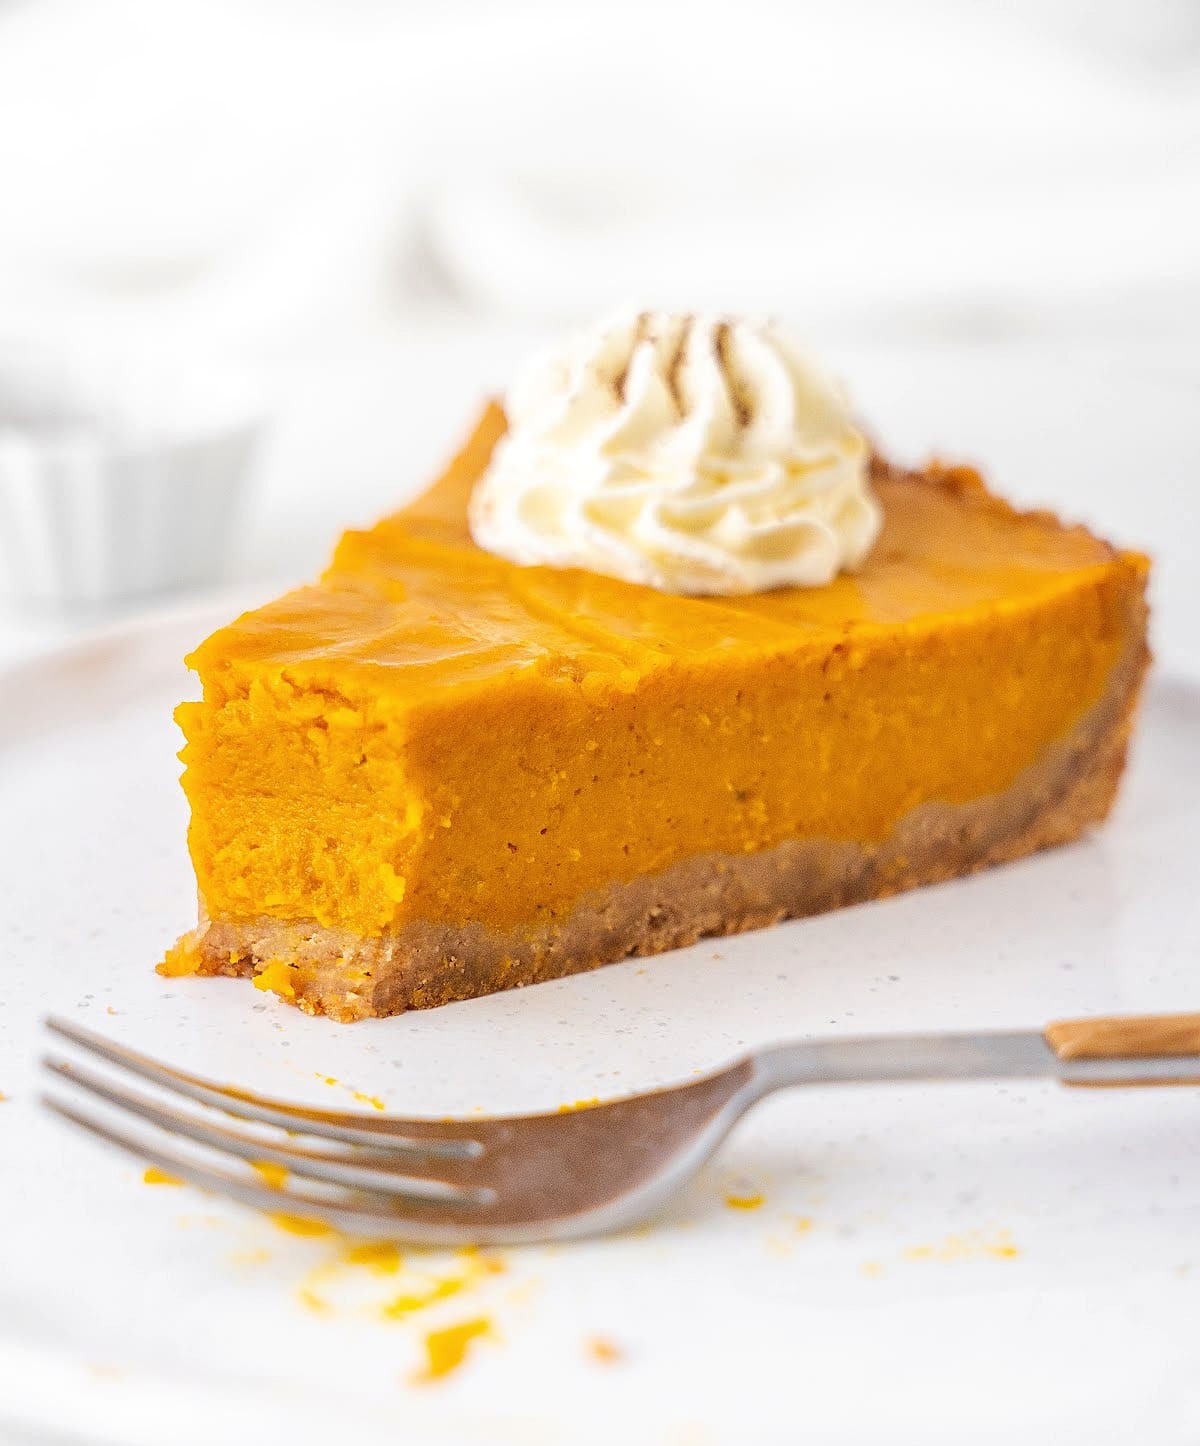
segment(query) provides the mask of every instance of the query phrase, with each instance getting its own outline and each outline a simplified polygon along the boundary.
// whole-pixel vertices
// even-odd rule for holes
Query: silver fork
[[[692,1082],[564,1112],[472,1119],[403,1118],[306,1108],[259,1096],[175,1069],[65,1020],[50,1017],[47,1030],[118,1071],[100,1072],[59,1056],[42,1060],[57,1081],[152,1128],[118,1125],[95,1108],[48,1095],[42,1101],[58,1115],[173,1176],[260,1209],[316,1218],[350,1234],[443,1244],[514,1243],[562,1239],[626,1228],[660,1209],[690,1179],[747,1110],[776,1089],[800,1085],[1044,1078],[1091,1086],[1200,1084],[1200,1014],[1073,1020],[1027,1031],[816,1039],[766,1048]],[[281,1167],[271,1188],[254,1162]],[[151,1083],[154,1093],[129,1087],[127,1074]],[[172,1136],[202,1148],[173,1148]]]

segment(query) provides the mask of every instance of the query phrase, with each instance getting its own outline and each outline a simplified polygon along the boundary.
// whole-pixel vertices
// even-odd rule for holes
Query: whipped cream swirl
[[[713,317],[644,312],[620,315],[531,365],[505,398],[509,427],[470,499],[470,526],[478,546],[518,563],[582,568],[674,594],[737,595],[788,585],[820,586],[861,563],[878,535],[882,514],[868,487],[868,450],[838,386],[771,326]]]

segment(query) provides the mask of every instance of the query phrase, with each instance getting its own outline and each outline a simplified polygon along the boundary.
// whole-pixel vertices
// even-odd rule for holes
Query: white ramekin
[[[228,556],[241,493],[263,428],[248,388],[219,373],[205,376],[121,361],[49,359],[23,352],[0,350],[0,595],[40,604],[86,605],[203,584],[220,575]]]

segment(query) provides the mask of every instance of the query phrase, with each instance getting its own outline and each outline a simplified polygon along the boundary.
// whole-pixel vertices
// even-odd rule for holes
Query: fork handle
[[[1200,1013],[1135,1016],[1112,1016],[1059,1021],[1049,1024],[1044,1032],[1047,1042],[1061,1060],[1154,1056],[1183,1057],[1200,1054]]]
[[[1191,1060],[1191,1065],[1173,1076],[1169,1070],[1162,1077],[1120,1079],[1063,1077],[1063,1083],[1078,1085],[1149,1084],[1171,1085],[1200,1083],[1200,1013],[1134,1016],[1112,1016],[1052,1022],[1044,1031],[1044,1038],[1059,1061],[1066,1065],[1081,1061],[1145,1060],[1178,1061]]]
[[[766,1049],[754,1056],[754,1093],[761,1094],[790,1085],[1021,1078],[1049,1078],[1076,1086],[1200,1085],[1200,1014],[1173,1015],[1110,1017],[1055,1022],[1040,1031],[1005,1031],[812,1039]]]

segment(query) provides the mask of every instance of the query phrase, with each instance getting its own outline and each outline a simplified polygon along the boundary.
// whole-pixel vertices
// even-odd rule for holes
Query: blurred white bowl
[[[48,355],[29,348],[0,348],[0,596],[47,604],[91,604],[199,585],[219,576],[228,555],[240,497],[264,425],[249,388],[223,374],[182,373],[141,360]]]

